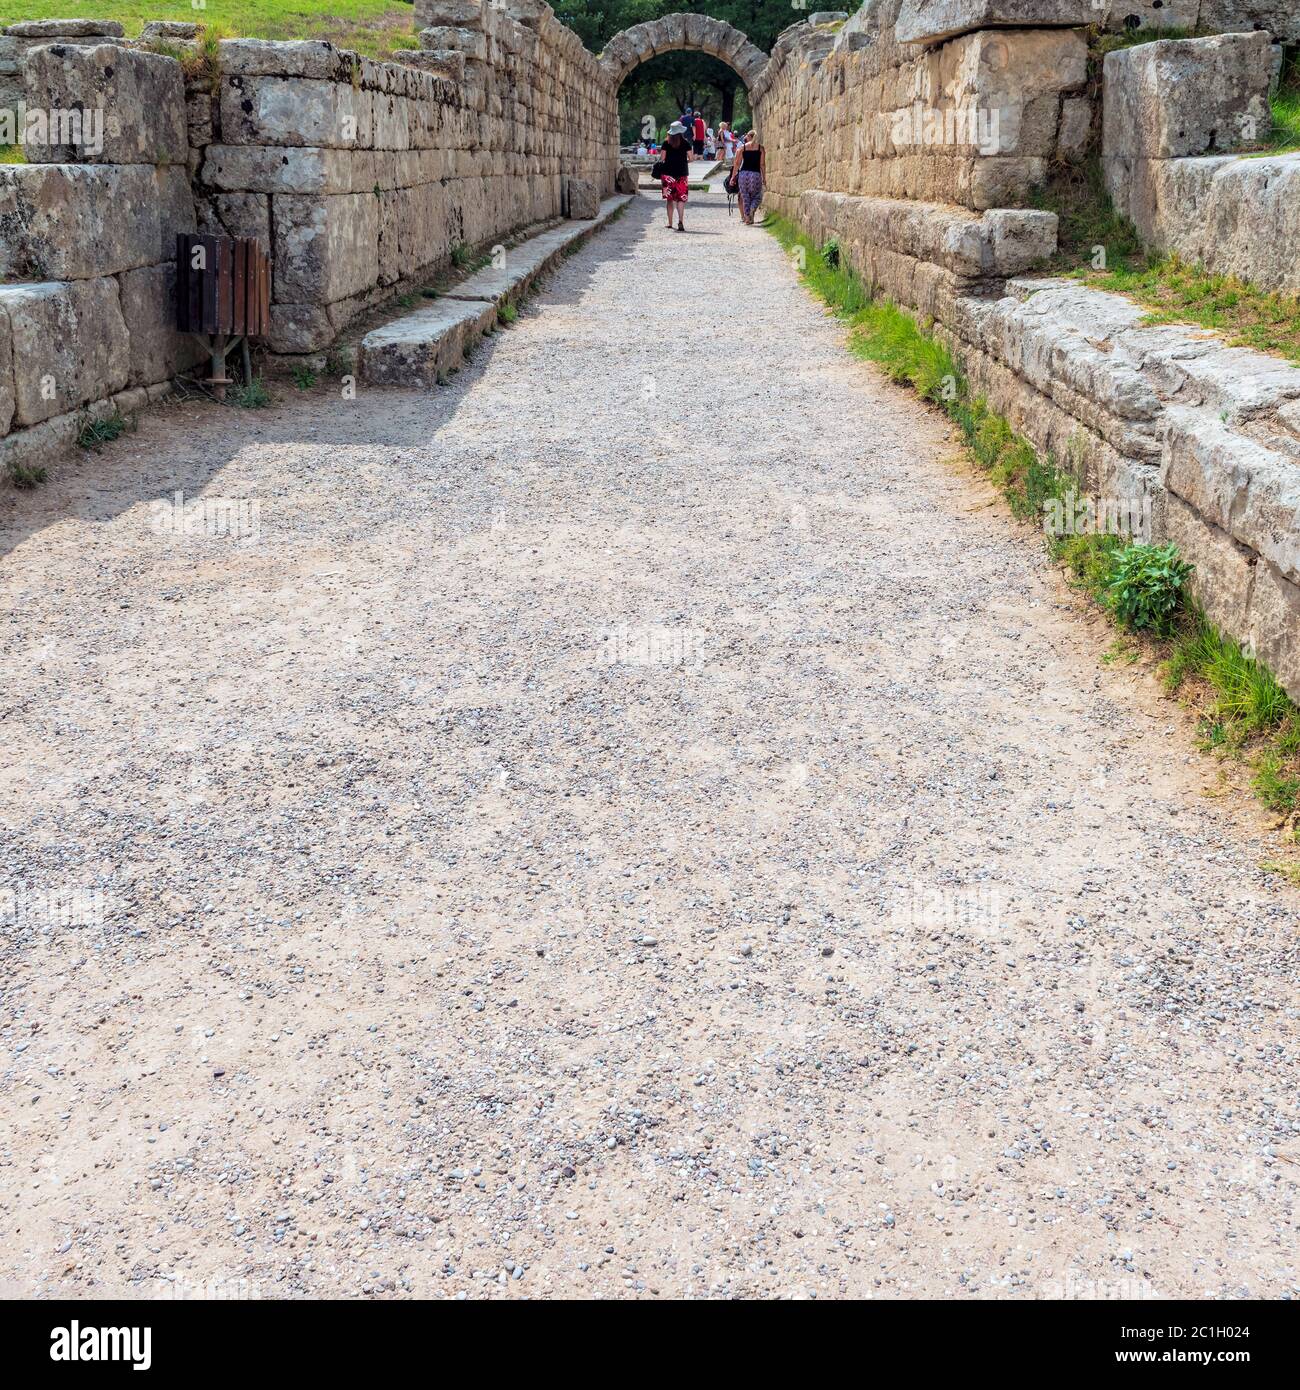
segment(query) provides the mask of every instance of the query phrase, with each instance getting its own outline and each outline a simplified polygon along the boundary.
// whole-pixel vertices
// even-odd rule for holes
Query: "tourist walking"
[[[660,163],[656,164],[651,173],[661,179],[662,195],[665,201],[668,228],[672,230],[675,207],[677,218],[677,231],[684,232],[684,209],[689,193],[689,167],[691,147],[682,124],[675,122],[670,127]]]
[[[694,153],[697,159],[702,159],[704,154],[704,147],[707,127],[701,113],[697,110],[695,114],[692,137]]]
[[[738,191],[743,222],[754,226],[754,217],[762,201],[765,182],[765,148],[759,143],[756,131],[752,130],[746,134],[743,145],[738,152],[734,168],[738,175]]]

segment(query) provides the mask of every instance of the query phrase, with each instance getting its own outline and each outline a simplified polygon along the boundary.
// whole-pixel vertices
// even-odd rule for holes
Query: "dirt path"
[[[474,366],[437,394],[294,392],[265,414],[187,407],[152,414],[137,433],[3,505],[5,926],[0,1107],[0,1285],[10,1293],[552,1295],[1276,1296],[1295,1290],[1297,893],[1258,872],[1271,846],[1201,788],[1213,778],[1181,716],[1137,676],[1098,664],[1103,644],[1032,543],[958,466],[942,420],[853,360],[766,235],[731,220],[693,194],[688,237],[666,232],[648,199],[574,258]],[[161,534],[149,501],[175,493],[260,502],[259,541]]]

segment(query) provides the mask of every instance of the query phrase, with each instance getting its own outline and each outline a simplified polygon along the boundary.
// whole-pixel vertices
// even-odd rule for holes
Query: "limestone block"
[[[190,335],[179,333],[175,328],[175,262],[168,262],[127,272],[118,277],[121,311],[129,342],[129,386],[149,385],[166,380],[201,361],[204,356],[203,349]]]
[[[198,211],[200,228],[205,234],[252,238],[257,240],[265,252],[270,253],[272,247],[269,200],[265,193],[220,193],[204,199]]]
[[[108,44],[90,47],[53,44],[35,48],[26,57],[24,76],[27,108],[79,115],[78,129],[69,133],[66,120],[49,120],[44,144],[28,140],[25,148],[28,161],[121,164],[184,164],[188,151],[185,93],[181,66],[174,58]],[[94,127],[98,127],[98,139],[90,138]],[[66,142],[58,137],[72,135]]]
[[[1282,577],[1272,565],[1262,561],[1256,565],[1246,632],[1256,657],[1269,668],[1293,699],[1300,700],[1300,587]]]
[[[417,32],[426,28],[440,26],[471,28],[482,28],[484,18],[484,0],[417,0],[414,7],[415,25]]]
[[[197,40],[202,27],[196,23],[177,21],[160,20],[147,22],[143,27],[139,36],[141,43],[188,43]]]
[[[635,195],[638,191],[638,181],[636,173],[628,165],[620,164],[615,179],[615,191],[621,194],[631,194]]]
[[[69,283],[55,282],[0,286],[0,305],[8,315],[12,337],[16,426],[31,426],[122,390],[128,378],[128,338],[120,307],[117,281],[108,276]]]
[[[396,56],[396,62],[420,69],[434,76],[456,83],[463,81],[465,69],[464,55],[458,51],[447,49],[415,50],[400,50]]]
[[[594,183],[587,180],[569,178],[566,185],[566,200],[569,218],[575,220],[593,220],[598,214],[600,205],[599,191]]]
[[[225,144],[304,146],[332,148],[368,147],[372,137],[373,93],[347,83],[303,78],[253,77],[236,76],[222,79],[220,104],[222,139]]]
[[[466,348],[495,322],[497,309],[494,302],[441,300],[365,335],[360,345],[359,366],[363,379],[370,384],[411,387],[436,385],[439,377],[462,362]]]
[[[325,309],[317,304],[292,304],[272,303],[267,344],[272,352],[296,354],[317,351],[326,347],[335,339],[336,330]]]
[[[1259,29],[1268,33],[1281,42],[1288,44],[1300,44],[1300,9],[1293,0],[1200,0],[1198,19],[1200,28],[1207,32],[1235,32]]]
[[[378,278],[378,201],[372,192],[321,196],[272,195],[275,276],[274,291],[277,302],[322,305],[354,295],[374,285]]]
[[[1187,40],[1160,40],[1107,54],[1104,62],[1103,158],[1107,160],[1165,159],[1230,149],[1255,140],[1268,131],[1269,38],[1263,33],[1242,33]]]
[[[1190,581],[1191,592],[1213,622],[1223,630],[1240,638],[1246,635],[1249,625],[1250,604],[1255,568],[1252,557],[1221,530],[1213,526],[1177,496],[1169,495],[1166,505],[1166,530],[1169,540],[1176,544],[1182,557],[1194,566]]]
[[[350,82],[360,62],[357,55],[320,40],[296,41],[280,41],[240,38],[221,41],[219,45],[219,69],[224,77],[257,77],[274,76]]]
[[[91,19],[47,19],[34,21],[21,21],[7,26],[4,32],[10,36],[47,41],[60,38],[124,37],[124,27],[116,21]]]
[[[1300,295],[1300,259],[1295,249],[1300,243],[1300,157],[1300,153],[1266,158],[1207,157],[1172,160],[1141,160],[1122,168],[1127,177],[1116,178],[1122,167],[1112,161],[1109,173],[1116,183],[1115,201],[1133,220],[1144,240],[1155,249],[1173,252],[1216,273],[1235,276],[1265,290]]]
[[[161,244],[159,182],[150,166],[30,165],[0,165],[0,276],[70,280],[91,279],[159,261]],[[184,180],[184,169],[174,171]]]
[[[7,311],[0,296],[0,436],[7,434],[11,426],[15,410],[14,381],[12,366],[12,331]]]
[[[894,37],[898,43],[936,44],[955,36],[979,30],[1003,27],[1018,28],[1087,26],[1097,22],[1097,12],[1092,0],[903,0],[894,29]]]
[[[362,160],[362,153],[349,150],[306,147],[272,147],[215,144],[207,146],[202,172],[203,184],[216,189],[277,193],[322,194],[354,192],[373,187],[373,175],[367,180],[362,163],[362,183],[354,187],[354,170]]]

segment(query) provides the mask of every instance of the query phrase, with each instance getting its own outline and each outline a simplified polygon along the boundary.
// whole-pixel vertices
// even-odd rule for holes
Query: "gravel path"
[[[0,1097],[0,1287],[13,1294],[461,1296],[1278,1296],[1294,1291],[1296,931],[1300,894],[1258,871],[1276,849],[1248,803],[1203,796],[1215,773],[1148,675],[1098,661],[1110,640],[961,462],[942,419],[850,357],[769,236],[728,220],[713,194],[692,196],[688,237],[665,231],[649,198],[567,263],[513,328],[436,394],[284,390],[271,412],[177,407],[3,506],[5,923]],[[260,540],[160,534],[149,501],[179,491],[260,502]]]

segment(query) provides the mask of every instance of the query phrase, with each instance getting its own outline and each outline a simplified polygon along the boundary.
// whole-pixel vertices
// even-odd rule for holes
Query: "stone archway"
[[[720,59],[735,71],[749,90],[768,62],[768,57],[741,33],[726,22],[695,13],[675,13],[632,27],[613,37],[600,56],[601,64],[616,89],[632,70],[652,57],[672,51],[698,51]]]

